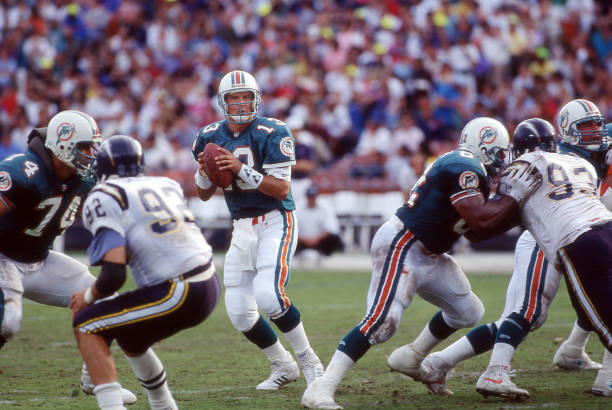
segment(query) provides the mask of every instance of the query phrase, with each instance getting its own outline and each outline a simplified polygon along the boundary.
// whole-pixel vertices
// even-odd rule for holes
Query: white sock
[[[324,386],[328,388],[332,398],[337,387],[349,370],[354,366],[355,362],[347,355],[343,351],[336,350],[333,356],[322,377]]]
[[[171,393],[167,384],[167,376],[163,364],[150,347],[143,355],[136,357],[126,357],[134,372],[138,378],[146,393],[152,409],[173,409],[177,408]]]
[[[277,342],[271,346],[261,350],[268,358],[271,362],[274,361],[282,361],[287,360],[287,355],[291,356],[282,345],[278,339]]]
[[[476,352],[474,350],[472,345],[469,341],[465,335],[457,341],[450,345],[446,348],[439,352],[435,353],[435,356],[441,359],[450,365],[450,368],[454,367],[460,362],[472,357],[476,356]]]
[[[434,347],[440,343],[444,339],[438,339],[431,333],[429,329],[429,325],[426,325],[425,327],[418,336],[412,343],[413,348],[419,353],[423,356],[426,356]]]
[[[495,343],[489,364],[491,366],[498,365],[509,366],[514,353],[515,349],[512,345],[505,343]]]
[[[287,333],[283,333],[287,340],[291,345],[295,353],[298,354],[302,353],[311,348],[302,323],[301,321],[296,327]]]
[[[604,349],[604,353],[602,363],[602,370],[607,371],[612,371],[612,354],[608,349]]]
[[[580,352],[584,351],[588,339],[591,332],[583,329],[579,326],[577,322],[575,322],[571,332],[567,340],[567,344],[580,350]]]
[[[122,399],[121,394],[121,386],[117,381],[109,383],[106,383],[95,386],[93,391],[96,397],[100,409],[107,410],[125,410]]]
[[[81,382],[84,383],[88,384],[92,384],[92,382],[91,377],[89,373],[86,365],[84,361],[82,367],[82,369]]]

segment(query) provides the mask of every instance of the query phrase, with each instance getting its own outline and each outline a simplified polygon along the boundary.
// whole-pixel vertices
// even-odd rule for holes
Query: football
[[[227,188],[231,183],[233,179],[233,173],[228,170],[219,170],[219,169],[214,158],[222,154],[218,151],[219,145],[214,143],[208,143],[203,150],[203,156],[206,169],[206,173],[208,177],[213,184],[222,188]]]

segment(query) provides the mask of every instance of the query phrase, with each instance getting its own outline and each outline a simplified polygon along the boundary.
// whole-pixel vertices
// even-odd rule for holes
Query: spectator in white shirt
[[[296,253],[306,249],[313,249],[326,256],[330,255],[336,251],[341,251],[345,248],[343,242],[339,235],[340,228],[338,220],[334,212],[321,204],[317,200],[319,190],[316,186],[312,186],[306,190],[307,205],[296,210],[298,218],[298,242]]]

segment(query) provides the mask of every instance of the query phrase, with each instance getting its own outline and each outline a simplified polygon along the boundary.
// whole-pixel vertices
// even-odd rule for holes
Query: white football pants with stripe
[[[259,318],[258,307],[271,318],[279,317],[292,305],[284,290],[289,280],[289,265],[297,245],[297,220],[292,211],[274,210],[259,217],[234,220],[231,244],[225,257],[224,270],[225,301],[228,315],[236,330],[243,332],[250,330]]]
[[[371,256],[373,267],[372,277],[368,293],[366,315],[361,324],[361,332],[368,337],[372,344],[385,342],[393,335],[399,326],[403,310],[409,306],[415,294],[441,309],[445,322],[456,329],[475,326],[481,319],[484,313],[484,307],[479,298],[472,292],[469,281],[454,259],[448,254],[433,254],[407,230],[401,220],[394,215],[377,231],[371,246]],[[395,267],[395,258],[403,258],[403,268]],[[373,333],[367,332],[368,328],[376,329]],[[401,234],[406,240],[397,239]],[[406,250],[397,249],[401,244]],[[390,249],[395,242],[396,249]],[[387,259],[392,263],[386,264]],[[395,294],[391,296],[395,287]]]
[[[549,307],[557,292],[560,281],[560,273],[545,258],[542,251],[529,231],[524,231],[517,241],[514,258],[514,269],[507,290],[505,308],[500,318],[496,323],[498,328],[505,318],[513,312],[518,314],[529,322],[531,331],[540,328],[546,319]]]

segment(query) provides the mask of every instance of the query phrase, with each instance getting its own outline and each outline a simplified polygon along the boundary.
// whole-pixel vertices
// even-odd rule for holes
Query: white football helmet
[[[505,127],[502,123],[495,119],[487,117],[479,117],[468,122],[464,127],[461,133],[459,144],[459,148],[467,150],[473,153],[483,163],[490,175],[499,175],[505,166],[510,140],[509,135]]]
[[[562,107],[557,117],[557,124],[562,142],[583,148],[590,151],[603,151],[607,149],[609,145],[607,131],[605,127],[605,121],[598,108],[594,103],[584,99],[576,99],[569,102]],[[580,131],[578,128],[580,124],[590,121],[594,121],[599,125],[599,130]]]
[[[258,110],[261,100],[261,94],[257,83],[254,77],[247,72],[238,70],[227,73],[221,80],[219,87],[218,102],[221,107],[228,122],[237,123],[247,123],[253,120]],[[253,96],[252,101],[248,101],[251,105],[251,111],[242,111],[243,103],[228,104],[226,101],[226,96],[235,92],[243,92],[245,91],[251,92]],[[241,109],[238,114],[229,114],[229,107],[232,105],[238,105]]]
[[[73,110],[69,110],[60,112],[53,116],[48,124],[45,145],[57,158],[71,167],[82,177],[87,177],[92,175],[92,166],[95,161],[95,157],[87,154],[79,150],[79,144],[96,144],[101,141],[100,132],[96,121],[89,115],[79,111]]]

